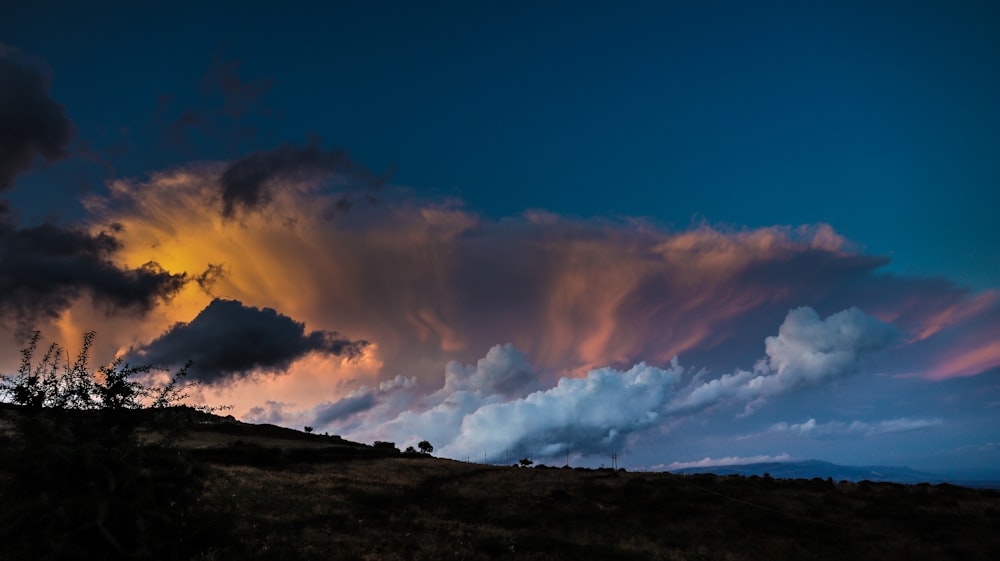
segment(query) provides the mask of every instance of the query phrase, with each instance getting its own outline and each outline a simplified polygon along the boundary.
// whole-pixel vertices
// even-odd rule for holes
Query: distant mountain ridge
[[[818,460],[805,460],[807,461],[772,462],[687,468],[669,471],[676,473],[685,474],[708,473],[721,475],[763,476],[768,473],[773,478],[794,479],[831,478],[836,481],[844,480],[857,482],[863,480],[912,484],[921,483],[968,483],[937,473],[924,472],[905,467],[891,466],[846,466]]]

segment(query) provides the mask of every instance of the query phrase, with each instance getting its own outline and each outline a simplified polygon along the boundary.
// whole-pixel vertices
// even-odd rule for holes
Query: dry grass
[[[194,456],[211,463],[205,492],[194,509],[202,535],[215,539],[198,540],[201,561],[244,560],[538,560],[727,560],[844,560],[993,561],[1000,558],[1000,492],[949,486],[861,483],[618,472],[603,470],[495,467],[422,457],[398,456],[393,448],[363,446],[338,439],[275,427],[223,422],[194,425],[183,442]]]
[[[389,458],[328,463],[290,464],[276,470],[233,465],[218,468],[207,499],[228,511],[235,522],[233,547],[213,552],[214,558],[279,559],[479,560],[494,559],[552,560],[557,559],[713,560],[892,559],[996,559],[1000,549],[1000,493],[947,486],[908,486],[889,484],[838,484],[816,481],[611,472],[607,470],[531,469],[486,466],[434,459]]]

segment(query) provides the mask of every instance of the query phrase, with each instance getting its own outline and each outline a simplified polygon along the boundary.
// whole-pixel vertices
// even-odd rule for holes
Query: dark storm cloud
[[[51,224],[45,224],[28,228],[17,228],[8,201],[0,199],[0,310],[4,315],[3,323],[15,323],[23,327],[41,319],[57,317],[82,295],[89,294],[97,304],[106,306],[110,310],[148,311],[160,300],[169,299],[187,283],[186,275],[167,272],[153,261],[132,270],[119,268],[111,259],[122,247],[116,236],[121,228],[112,227],[112,233],[93,234],[85,230]],[[52,162],[68,156],[67,146],[74,134],[74,128],[63,107],[51,99],[48,93],[50,83],[43,62],[0,44],[0,190],[11,187],[17,175],[30,168],[40,159]]]
[[[335,402],[318,406],[316,410],[316,418],[315,423],[320,426],[344,419],[357,413],[371,409],[376,403],[375,394],[373,390],[365,388]]]
[[[320,175],[339,170],[349,170],[353,167],[346,153],[340,150],[325,150],[313,143],[303,146],[286,144],[272,150],[255,152],[228,165],[220,177],[224,216],[231,217],[238,208],[246,210],[255,210],[267,204],[270,199],[271,182],[277,179],[288,178],[292,179]]]
[[[223,264],[215,264],[209,263],[205,271],[194,277],[194,280],[202,291],[211,296],[215,296],[213,289],[215,284],[223,280],[228,276],[228,272]]]
[[[111,256],[120,249],[120,242],[113,236],[104,232],[94,235],[84,231],[44,224],[39,226],[18,229],[8,226],[0,226],[0,312],[20,323],[29,322],[41,317],[55,318],[84,293],[88,293],[100,304],[119,310],[130,309],[145,312],[152,308],[158,300],[168,299],[181,289],[187,281],[186,274],[171,274],[152,262],[133,270],[119,269],[111,261]]]
[[[37,157],[51,162],[64,158],[68,155],[66,148],[74,133],[74,128],[62,105],[52,100],[48,93],[50,82],[44,72],[39,69],[40,63],[23,56],[14,49],[0,44],[0,190],[10,188],[16,175],[32,166]]]
[[[194,362],[189,374],[195,379],[211,383],[230,380],[259,371],[284,371],[293,362],[311,352],[316,352],[331,356],[355,357],[369,344],[364,341],[352,341],[330,331],[305,332],[304,324],[270,309],[245,306],[240,301],[215,299],[189,323],[178,323],[149,344],[130,354],[144,362],[165,366],[181,364],[189,360]]]

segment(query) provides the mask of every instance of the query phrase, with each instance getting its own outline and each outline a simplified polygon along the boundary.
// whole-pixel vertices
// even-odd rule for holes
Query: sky
[[[853,465],[898,465],[980,477],[1000,477],[1000,231],[992,215],[1000,200],[1000,12],[992,2],[526,2],[172,3],[40,2],[4,5],[0,40],[0,368],[16,370],[25,339],[35,329],[74,352],[84,331],[96,331],[95,357],[177,368],[190,360],[195,397],[208,405],[231,405],[235,417],[404,446],[428,439],[443,456],[497,462],[528,456],[545,463],[583,465],[660,469],[772,459],[817,459]]]

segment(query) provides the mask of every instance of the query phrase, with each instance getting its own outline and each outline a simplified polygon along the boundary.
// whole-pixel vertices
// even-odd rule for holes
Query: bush
[[[0,479],[4,500],[0,508],[0,537],[6,559],[184,559],[205,545],[208,529],[199,500],[202,494],[203,469],[173,446],[181,416],[178,404],[185,397],[181,389],[184,368],[159,387],[140,381],[155,371],[151,366],[133,367],[119,359],[91,373],[88,364],[94,333],[87,333],[76,361],[70,365],[59,345],[52,344],[37,364],[32,364],[40,337],[37,332],[22,352],[22,362],[16,374],[3,377],[1,388],[8,401],[18,406],[9,410],[14,429],[2,449],[5,478]]]
[[[399,450],[394,442],[386,441],[376,441],[372,443],[374,448],[393,452],[398,454]]]

